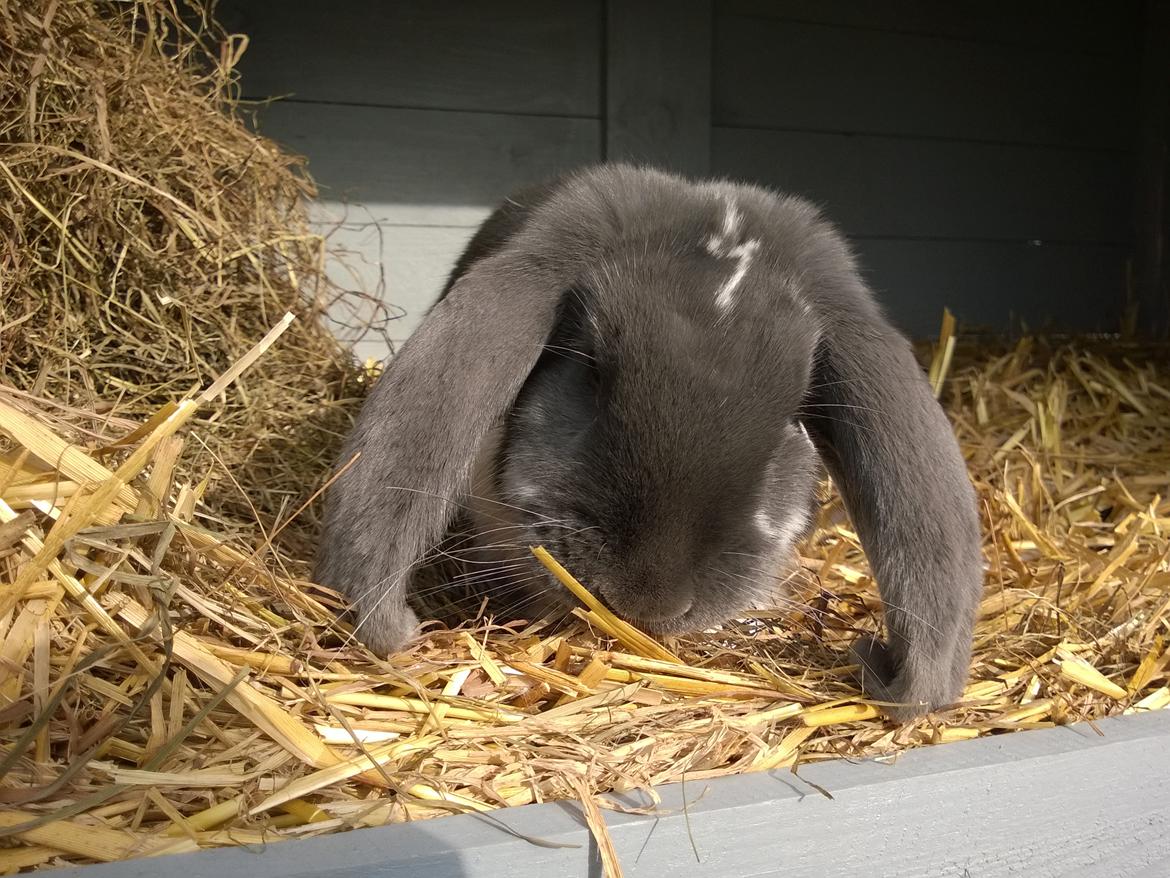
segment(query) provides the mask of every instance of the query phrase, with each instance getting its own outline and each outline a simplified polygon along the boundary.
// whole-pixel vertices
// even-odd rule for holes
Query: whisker
[[[881,411],[868,406],[856,404],[818,402],[808,406],[803,405],[798,408],[798,414],[802,413],[806,414],[823,408],[841,408],[865,411],[879,415],[883,414]]]

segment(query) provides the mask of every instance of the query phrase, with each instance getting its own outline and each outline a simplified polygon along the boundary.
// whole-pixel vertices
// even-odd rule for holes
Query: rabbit
[[[413,573],[458,519],[479,534],[479,556],[537,608],[574,603],[526,549],[542,544],[615,613],[654,634],[690,633],[714,627],[761,601],[812,522],[820,466],[827,467],[860,536],[883,600],[887,638],[861,638],[851,652],[862,688],[899,721],[954,703],[968,677],[975,613],[982,589],[981,537],[974,491],[954,435],[905,339],[883,315],[841,233],[807,200],[728,180],[694,180],[649,167],[601,163],[516,193],[485,221],[455,266],[441,297],[391,361],[364,404],[340,456],[349,465],[327,492],[323,534],[315,578],[351,599],[356,635],[379,654],[398,651],[414,637],[420,620],[407,602]]]

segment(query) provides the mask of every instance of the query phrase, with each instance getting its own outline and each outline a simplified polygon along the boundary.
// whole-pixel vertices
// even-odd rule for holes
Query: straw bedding
[[[564,628],[436,630],[404,654],[384,660],[363,651],[335,621],[336,597],[298,577],[304,566],[278,554],[241,521],[232,535],[198,524],[198,484],[174,474],[198,398],[144,429],[130,420],[0,390],[0,429],[11,441],[0,481],[0,597],[2,766],[0,833],[16,843],[0,851],[0,868],[115,859],[218,845],[258,842],[506,805],[607,793],[832,758],[896,753],[904,748],[1170,706],[1170,542],[1170,502],[1164,496],[1169,465],[1170,369],[1164,356],[1115,343],[1050,345],[1028,339],[1002,351],[960,346],[942,392],[977,484],[984,518],[988,572],[970,685],[959,706],[901,727],[888,723],[848,684],[845,644],[877,624],[880,605],[856,539],[831,492],[815,536],[803,548],[791,603],[711,634],[654,644],[618,630],[600,615]]]
[[[190,129],[178,139],[142,120],[157,135],[116,146],[114,109],[104,115],[114,149],[95,166],[93,130],[58,134],[54,123],[23,135],[30,77],[44,94],[101,72],[37,74],[45,32],[80,41],[67,56],[75,66],[106,53],[158,69],[123,68],[142,95],[141,114],[194,99],[153,93],[175,58],[143,46],[192,45],[161,2],[118,6],[133,22],[105,13],[72,21],[89,5],[47,3],[36,14],[0,9],[26,91],[5,94],[2,166],[13,244],[6,252],[0,340],[0,873],[282,839],[555,799],[578,799],[615,875],[602,817],[613,793],[746,771],[795,769],[811,760],[895,754],[908,748],[1170,706],[1170,498],[1170,362],[1166,350],[1113,340],[959,341],[948,333],[923,357],[955,426],[980,496],[988,571],[969,688],[958,706],[903,726],[890,724],[848,684],[847,643],[880,624],[880,601],[837,497],[827,488],[816,535],[802,547],[790,602],[710,634],[655,643],[590,609],[567,626],[435,628],[407,652],[387,659],[367,653],[336,620],[339,598],[305,580],[315,489],[326,476],[329,449],[360,394],[362,375],[321,329],[320,298],[304,247],[317,248],[290,199],[306,182],[264,141],[247,140],[250,159],[228,150],[228,178],[269,167],[268,183],[246,183],[248,204],[283,205],[281,218],[240,210],[213,227],[225,204],[194,183],[181,190],[182,158],[154,151],[133,165],[143,140],[210,149],[209,168],[224,156]],[[245,145],[246,131],[233,123],[214,142]],[[203,79],[201,111],[222,112],[223,93],[213,102]],[[326,410],[334,426],[292,430]],[[54,110],[62,126],[75,118],[62,99]],[[270,439],[277,453],[240,440]],[[68,155],[30,146],[51,141]]]

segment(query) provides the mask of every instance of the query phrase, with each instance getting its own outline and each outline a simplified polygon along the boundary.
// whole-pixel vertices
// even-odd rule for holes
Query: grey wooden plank
[[[712,173],[760,182],[814,199],[850,234],[1108,242],[1125,242],[1130,236],[1131,160],[1128,154],[981,143],[717,127],[712,131]]]
[[[355,314],[353,299],[346,299],[333,310],[331,326],[337,336],[352,347],[358,359],[384,359],[390,352],[383,338],[362,336],[354,328],[364,326],[375,313],[394,317],[386,328],[391,342],[398,345],[411,334],[440,293],[450,271],[475,230],[475,226],[410,226],[386,222],[385,206],[377,204],[350,205],[322,202],[312,206],[313,228],[326,236],[330,253],[326,263],[326,275],[343,290],[356,290],[375,298],[386,306],[386,311],[378,312],[365,301]]]
[[[601,0],[500,0],[487,4],[470,0],[427,0],[423,2],[360,2],[322,3],[312,0],[233,0],[221,6],[221,18],[251,39],[240,65],[245,93],[250,96],[294,95],[301,100],[519,113],[545,113],[600,117],[600,90]]]
[[[1026,243],[897,239],[855,239],[852,243],[858,253],[863,272],[895,322],[915,338],[936,338],[943,307],[948,307],[968,326],[1003,330],[1019,328],[1020,320],[1033,329],[1047,328],[1069,331],[1117,331],[1121,317],[1126,269],[1126,251],[1124,247],[1083,244],[1030,245]]]
[[[658,813],[647,815],[605,813],[624,872],[633,878],[677,873],[698,877],[764,876],[848,878],[877,875],[995,878],[1025,874],[1035,878],[1161,874],[1170,853],[1170,710],[1065,727],[1005,735],[910,751],[891,763],[834,761],[806,766],[798,776],[783,770],[661,788]],[[426,875],[435,878],[530,878],[534,875],[600,875],[594,850],[576,804],[557,803],[506,810],[489,816],[458,816],[272,845],[262,849],[233,849],[83,868],[78,874],[88,878],[205,877],[246,874],[254,878],[363,878]],[[502,831],[500,827],[552,846],[541,847]]]
[[[516,188],[600,159],[600,122],[595,120],[309,104],[281,101],[265,109],[259,119],[260,131],[309,159],[309,169],[322,188],[322,197],[336,201],[378,202],[386,205],[383,218],[404,224],[472,225]]]
[[[711,0],[609,0],[607,5],[606,78],[606,158],[650,163],[691,174],[704,175],[708,172],[710,148],[712,17]]]
[[[1140,1],[1126,0],[1104,4],[1096,0],[1019,0],[1009,3],[989,3],[984,0],[950,0],[944,4],[933,0],[901,0],[878,3],[868,0],[717,0],[720,14],[747,15],[952,38],[1018,44],[1094,54],[1120,55],[1133,51],[1140,20]]]
[[[753,17],[721,16],[717,20],[714,61],[713,120],[718,125],[773,127],[782,129],[876,133],[1130,149],[1133,139],[1131,60],[1041,52],[1030,48],[973,43],[912,34],[858,30]]]
[[[895,322],[914,337],[927,338],[935,336],[943,308],[948,306],[964,323],[973,327],[1015,328],[1021,320],[1034,327],[1047,324],[1065,330],[1115,330],[1120,319],[1126,254],[1122,247],[1068,244],[1035,246],[1028,243],[921,239],[854,239],[863,272]],[[401,342],[411,333],[439,291],[450,269],[475,227],[403,226],[392,221],[400,206],[376,204],[356,206],[325,204],[314,210],[319,229],[330,232],[330,246],[341,251],[330,260],[330,275],[346,288],[362,289],[403,313],[388,329],[394,342]],[[383,342],[369,337],[355,349],[360,358],[383,358],[388,352]],[[349,314],[338,314],[338,323],[351,322]],[[347,221],[336,229],[338,217]],[[349,337],[340,325],[338,335]]]
[[[944,306],[950,308],[967,326],[1015,329],[1021,323],[1070,330],[1116,330],[1120,319],[1126,253],[1121,247],[1090,245],[1030,245],[1025,243],[891,239],[854,239],[862,270],[895,323],[917,339],[935,337]],[[330,245],[340,251],[329,260],[329,274],[344,287],[374,295],[401,315],[388,328],[392,342],[401,343],[413,331],[441,289],[447,274],[475,228],[465,227],[404,226],[385,221],[379,204],[347,208],[345,224],[331,232]],[[382,340],[370,336],[354,347],[359,358],[384,358],[389,351]],[[351,312],[337,312],[335,330],[346,341],[354,336],[344,325],[356,323]],[[341,205],[325,205],[335,214]]]

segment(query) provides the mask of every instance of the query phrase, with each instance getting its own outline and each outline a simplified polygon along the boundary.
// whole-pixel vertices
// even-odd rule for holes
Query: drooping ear
[[[817,292],[823,335],[818,351],[804,420],[841,493],[861,539],[883,599],[888,640],[866,639],[853,648],[863,687],[877,700],[895,703],[887,712],[896,719],[905,719],[951,703],[960,696],[968,676],[974,618],[981,594],[983,573],[978,516],[973,489],[954,434],[905,338],[886,321],[860,278],[851,271]]]
[[[359,639],[383,654],[399,648],[412,636],[417,620],[406,604],[406,586],[412,569],[443,536],[467,487],[474,459],[490,429],[513,403],[552,330],[563,285],[561,278],[509,249],[475,262],[451,288],[395,356],[366,401],[342,453],[343,465],[357,455],[356,461],[332,485],[327,495],[324,533],[315,575],[319,581],[346,593],[354,605]]]

